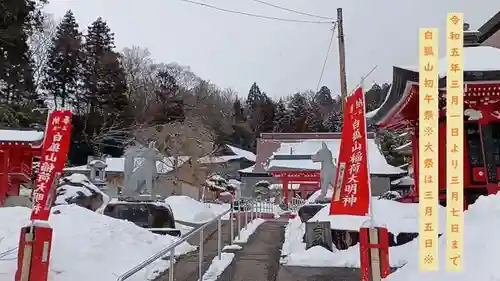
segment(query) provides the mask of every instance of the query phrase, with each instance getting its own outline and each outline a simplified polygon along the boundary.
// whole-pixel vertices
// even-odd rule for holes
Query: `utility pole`
[[[342,8],[337,8],[337,19],[338,41],[339,59],[340,73],[341,95],[341,109],[343,110],[346,97],[347,97],[347,88],[346,73],[345,52],[345,48],[343,28],[343,23]]]

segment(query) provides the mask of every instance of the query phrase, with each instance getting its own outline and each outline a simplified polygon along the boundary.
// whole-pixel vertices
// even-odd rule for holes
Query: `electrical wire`
[[[197,5],[217,10],[230,13],[248,16],[258,18],[270,20],[274,20],[288,22],[302,23],[313,24],[331,24],[334,22],[330,21],[317,21],[299,20],[283,18],[267,16],[249,13],[232,10],[227,9],[218,7],[211,5],[194,1],[190,0],[180,0],[180,1]]]
[[[255,2],[256,2],[269,6],[286,11],[302,15],[311,17],[320,18],[318,19],[334,20],[333,18],[316,15],[303,12],[291,9],[273,4],[265,1],[259,0],[251,0]]]
[[[334,36],[336,29],[336,23],[334,23],[334,25],[332,28],[331,36],[330,40],[325,57],[322,68],[321,72],[317,85],[316,92],[318,92],[324,73],[329,57],[330,52],[332,44],[334,40]]]

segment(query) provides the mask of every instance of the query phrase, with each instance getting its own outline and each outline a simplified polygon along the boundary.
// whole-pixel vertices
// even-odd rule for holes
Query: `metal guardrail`
[[[271,203],[254,201],[253,200],[244,203],[237,208],[240,210],[234,210],[234,204],[232,204],[230,209],[220,214],[213,219],[192,230],[177,241],[166,248],[160,251],[144,261],[121,275],[117,279],[117,281],[124,281],[128,279],[157,260],[162,258],[169,254],[170,265],[168,271],[168,281],[174,281],[175,249],[192,237],[199,234],[199,249],[198,268],[199,280],[201,280],[203,275],[203,266],[204,242],[204,229],[213,223],[217,221],[217,256],[219,260],[221,259],[222,247],[222,218],[229,213],[230,235],[230,244],[233,244],[235,237],[233,222],[234,218],[234,213],[240,213],[236,217],[238,233],[238,237],[240,234],[242,229],[241,220],[241,213],[244,212],[244,228],[247,229],[248,222],[258,218],[262,217],[262,213],[274,212],[274,206],[267,206]]]
[[[292,212],[298,212],[299,209],[307,203],[307,200],[305,199],[300,198],[292,197],[289,206],[289,210]]]

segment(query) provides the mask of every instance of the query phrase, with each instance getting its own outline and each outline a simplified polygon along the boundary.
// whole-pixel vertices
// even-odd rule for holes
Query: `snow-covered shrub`
[[[56,189],[56,198],[53,205],[58,205],[75,204],[93,211],[102,211],[105,206],[109,201],[109,197],[90,181],[85,175],[76,173],[69,176],[61,178]]]
[[[383,199],[396,201],[402,198],[402,195],[397,191],[388,191],[380,195],[379,199]]]

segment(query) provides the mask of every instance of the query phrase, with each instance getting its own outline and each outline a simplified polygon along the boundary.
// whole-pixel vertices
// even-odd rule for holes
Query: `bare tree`
[[[180,163],[179,161],[185,161],[188,156],[190,163],[189,167],[190,179],[187,179],[193,184],[201,184],[205,179],[209,172],[198,160],[201,158],[212,155],[214,150],[214,144],[215,136],[211,129],[205,125],[199,118],[186,118],[185,120],[177,122],[172,122],[160,125],[145,127],[138,129],[134,132],[135,138],[138,142],[145,144],[154,141],[158,150],[164,155],[169,157],[164,160],[164,163],[174,169],[176,169]]]
[[[49,14],[44,14],[44,20],[42,29],[35,29],[31,35],[28,39],[28,43],[33,61],[33,72],[34,82],[36,89],[40,89],[39,88],[41,81],[43,71],[46,65],[47,65],[48,53],[52,40],[56,34],[57,28],[57,23],[54,19],[53,15]]]

